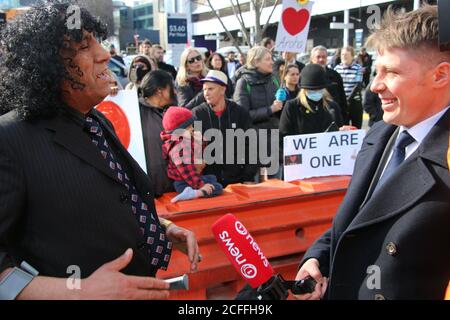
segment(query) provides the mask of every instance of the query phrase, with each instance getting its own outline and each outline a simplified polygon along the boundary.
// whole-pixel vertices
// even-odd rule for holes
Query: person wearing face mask
[[[137,55],[133,60],[131,64],[130,69],[128,74],[129,82],[125,89],[130,90],[137,89],[137,87],[141,82],[145,75],[151,71],[152,71],[151,63],[148,57],[144,55]]]
[[[319,64],[309,64],[303,69],[300,84],[300,93],[296,99],[288,101],[283,110],[280,121],[280,142],[282,148],[282,143],[285,136],[305,134],[311,134],[332,131],[336,131],[343,126],[343,122],[339,105],[332,100],[331,96],[326,89],[329,85],[325,71]]]
[[[175,96],[173,80],[170,74],[162,70],[155,70],[147,74],[142,81],[138,89],[139,103],[140,112],[146,158],[147,172],[151,179],[156,198],[166,193],[174,191],[172,182],[167,176],[167,163],[162,157],[162,141],[160,137],[160,133],[163,129],[162,119],[165,111],[168,106],[172,105],[175,100]]]

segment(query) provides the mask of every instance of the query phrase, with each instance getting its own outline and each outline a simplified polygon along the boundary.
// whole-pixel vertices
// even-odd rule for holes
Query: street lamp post
[[[345,28],[343,32],[344,32],[343,38],[344,42],[344,46],[347,46],[349,43],[349,33],[350,29],[346,28]],[[351,10],[347,9],[345,10],[344,11],[344,24],[346,24],[350,23],[350,11]]]

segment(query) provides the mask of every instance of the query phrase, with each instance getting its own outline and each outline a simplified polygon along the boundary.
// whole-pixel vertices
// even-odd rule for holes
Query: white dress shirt
[[[398,139],[403,131],[407,131],[416,141],[406,147],[405,154],[405,160],[409,158],[419,147],[431,130],[446,112],[450,107],[449,106],[438,113],[421,122],[410,128],[407,128],[401,125],[397,139]],[[393,154],[393,150],[391,150],[390,154],[383,171],[383,175],[390,160]]]

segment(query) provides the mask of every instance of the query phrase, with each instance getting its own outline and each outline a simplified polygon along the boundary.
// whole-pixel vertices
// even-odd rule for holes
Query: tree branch
[[[224,24],[220,16],[219,16],[209,0],[207,0],[209,6],[214,14],[221,24],[223,28],[228,36],[232,41],[238,52],[242,55],[242,52],[236,40],[233,36],[228,30]]]
[[[260,14],[261,17],[266,4],[266,0],[263,0],[261,7]]]
[[[251,1],[254,3],[255,19],[255,44],[259,43],[260,42],[262,38],[261,29],[261,21],[260,8],[259,4],[255,1]]]
[[[245,28],[245,30],[248,40],[248,46],[252,47],[253,45],[253,43],[251,37],[250,32],[247,31],[247,28]],[[239,1],[240,0],[236,0],[238,11],[240,17],[243,22],[244,20],[242,14],[242,10],[241,5]],[[244,24],[245,26],[245,21]]]
[[[232,0],[230,0],[231,5],[233,10],[234,15],[235,15],[241,27],[242,32],[247,45],[251,46],[250,36],[249,35],[246,29],[245,24],[245,23],[241,14],[240,5],[238,11],[235,6],[235,5]],[[239,5],[239,1],[237,0],[237,4]]]
[[[280,1],[281,0],[276,0],[276,1],[271,12],[265,25],[263,29],[261,34],[263,35],[267,30],[268,27],[270,23],[270,20],[277,6],[279,5]]]

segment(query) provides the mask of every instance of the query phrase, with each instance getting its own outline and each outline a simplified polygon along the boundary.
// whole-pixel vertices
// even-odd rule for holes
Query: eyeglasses
[[[198,61],[202,61],[202,57],[203,56],[199,55],[195,57],[186,61],[190,64],[196,63],[194,62]]]

